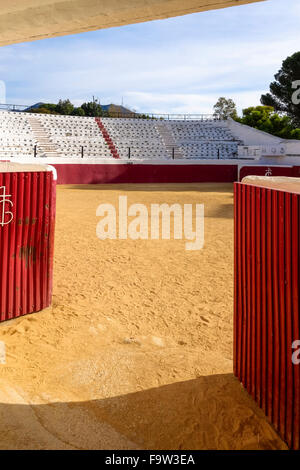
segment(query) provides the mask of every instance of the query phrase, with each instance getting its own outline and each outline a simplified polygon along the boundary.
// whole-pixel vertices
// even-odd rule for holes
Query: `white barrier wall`
[[[227,120],[227,124],[231,132],[235,137],[243,142],[245,146],[256,146],[260,145],[264,146],[268,145],[279,144],[283,141],[281,138],[271,135],[267,133],[239,123],[230,118]]]
[[[295,140],[283,139],[245,125],[239,123],[229,118],[227,121],[227,125],[234,137],[244,142],[244,147],[254,148],[261,147],[261,157],[278,157],[278,158],[287,156],[290,157],[300,157],[300,140]],[[242,149],[241,154],[242,156]]]

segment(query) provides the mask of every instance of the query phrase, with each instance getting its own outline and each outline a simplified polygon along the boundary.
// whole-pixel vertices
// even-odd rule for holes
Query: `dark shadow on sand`
[[[148,192],[183,192],[196,191],[204,193],[214,192],[215,193],[233,193],[233,183],[154,183],[134,183],[132,184],[84,184],[80,185],[78,184],[62,185],[65,189],[70,190],[74,189],[85,190],[117,191],[128,192],[134,191],[137,192],[141,191]],[[224,187],[226,187],[226,191],[224,191]]]
[[[11,404],[0,404],[0,449],[45,449],[49,448],[96,449],[149,449],[153,450],[168,449],[284,449],[285,445],[267,421],[262,412],[232,374],[205,376],[193,380],[175,383],[137,392],[105,399],[66,403],[53,403],[37,405]],[[99,390],[106,386],[99,382]]]

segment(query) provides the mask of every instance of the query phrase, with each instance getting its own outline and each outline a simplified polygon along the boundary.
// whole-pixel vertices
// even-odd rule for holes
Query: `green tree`
[[[297,129],[292,130],[291,134],[291,138],[296,140],[300,140],[300,128],[295,128]]]
[[[85,112],[83,108],[81,106],[79,107],[75,107],[72,113],[71,114],[71,115],[76,116],[85,116]]]
[[[270,93],[261,96],[261,102],[263,105],[272,106],[276,112],[285,114],[290,118],[292,123],[295,127],[300,126],[300,90],[299,92],[300,84],[300,52],[296,52],[296,53],[284,60],[281,68],[275,76],[275,80],[270,85]]]
[[[60,99],[57,105],[56,106],[55,110],[58,114],[65,115],[71,115],[74,110],[74,105],[71,103],[69,99],[63,100]]]
[[[103,113],[103,112],[102,108],[100,104],[96,99],[95,101],[84,103],[81,106],[82,110],[83,109],[86,116],[95,117],[102,117]]]
[[[46,109],[50,111],[50,114],[59,114],[56,110],[56,106],[58,105],[51,103],[44,103],[46,104],[42,104],[39,109]]]
[[[47,108],[42,106],[41,107],[33,109],[32,109],[26,112],[32,113],[49,114],[53,114],[53,112]]]
[[[56,111],[56,106],[55,104],[47,103],[43,103],[37,108],[31,108],[27,110],[26,111],[26,112],[30,113],[34,113],[51,114],[58,114]]]
[[[275,112],[273,106],[259,106],[255,107],[250,107],[243,110],[243,118],[236,118],[237,121],[241,123],[260,130],[285,139],[300,139],[300,129],[295,129],[293,124],[291,120],[288,116],[281,116]]]
[[[223,119],[228,119],[228,117],[230,117],[234,119],[237,117],[237,111],[236,106],[233,100],[231,99],[227,99],[224,97],[220,97],[217,102],[214,106],[214,115],[216,118]]]

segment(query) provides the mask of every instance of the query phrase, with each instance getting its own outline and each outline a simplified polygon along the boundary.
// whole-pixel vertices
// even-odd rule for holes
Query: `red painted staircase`
[[[100,118],[96,117],[95,120],[108,146],[113,157],[113,158],[118,159],[120,159],[120,157],[114,144],[108,132]]]

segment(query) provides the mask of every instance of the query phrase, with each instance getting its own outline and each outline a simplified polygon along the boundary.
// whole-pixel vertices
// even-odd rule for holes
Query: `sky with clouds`
[[[112,103],[126,105],[139,112],[170,113],[210,113],[219,96],[234,98],[240,112],[242,108],[259,104],[261,94],[267,91],[274,75],[279,69],[283,60],[289,55],[300,50],[300,0],[268,0],[260,3],[194,14],[176,18],[127,26],[9,46],[0,48],[0,78],[6,84],[6,103],[31,104],[38,102],[56,102],[61,98],[69,98],[76,106],[95,96],[104,104]]]

